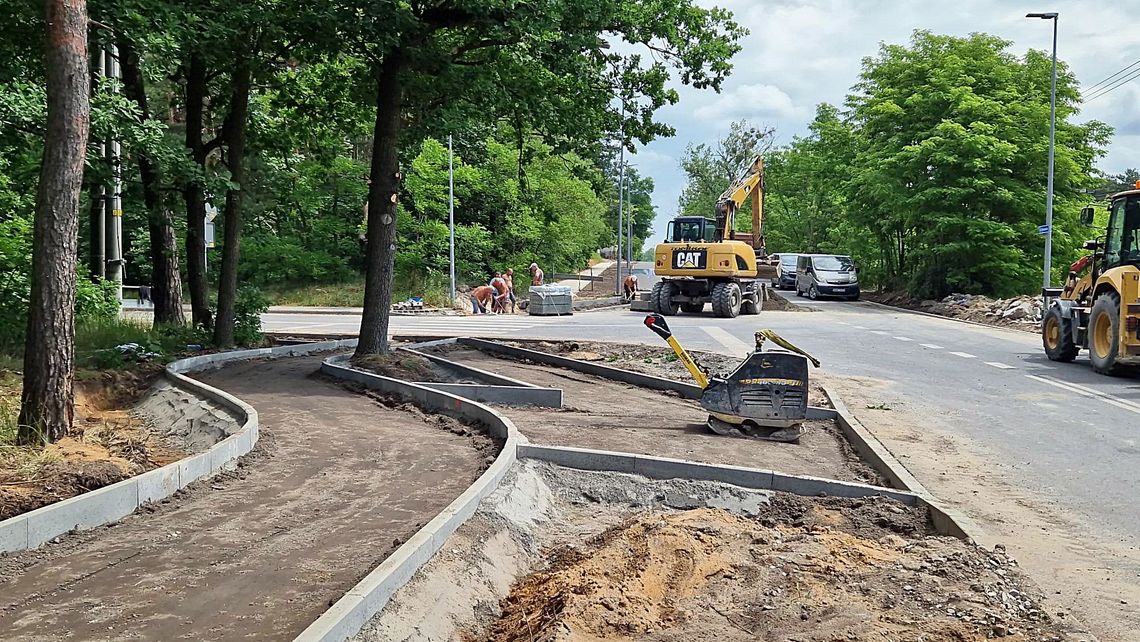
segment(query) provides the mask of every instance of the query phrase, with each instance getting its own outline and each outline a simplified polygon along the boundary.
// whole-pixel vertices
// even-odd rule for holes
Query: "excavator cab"
[[[703,217],[679,217],[668,223],[667,236],[667,242],[676,243],[693,243],[710,242],[714,241],[715,228],[713,222]]]

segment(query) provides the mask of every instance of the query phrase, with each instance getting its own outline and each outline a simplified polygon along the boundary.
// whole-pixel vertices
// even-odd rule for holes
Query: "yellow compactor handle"
[[[664,318],[658,314],[649,314],[644,321],[646,326],[665,340],[702,389],[707,388],[709,384],[708,377],[673,336]]]
[[[816,368],[820,368],[821,362],[805,351],[799,348],[780,336],[772,330],[768,329],[765,329],[755,332],[755,348],[757,352],[763,351],[763,343],[767,339],[788,350],[805,356]]]

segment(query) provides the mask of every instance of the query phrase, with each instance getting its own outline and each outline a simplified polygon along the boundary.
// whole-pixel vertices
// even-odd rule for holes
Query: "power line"
[[[1110,76],[1087,88],[1085,93],[1094,93],[1098,87],[1102,86],[1102,85],[1132,68],[1140,64],[1140,59],[1113,74]]]
[[[1139,70],[1107,87],[1097,91],[1094,95],[1088,97],[1082,102],[1087,103],[1101,97],[1130,82],[1140,77],[1140,70]]]

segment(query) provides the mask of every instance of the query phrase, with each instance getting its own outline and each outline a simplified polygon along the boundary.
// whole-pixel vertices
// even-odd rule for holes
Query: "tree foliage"
[[[921,297],[939,297],[954,291],[1000,295],[1034,291],[1040,285],[1043,242],[1036,228],[1044,223],[1051,65],[1048,55],[1035,50],[1019,58],[1008,52],[1010,42],[980,33],[962,38],[918,31],[907,45],[884,44],[877,56],[865,59],[862,73],[843,109],[821,104],[807,134],[770,154],[767,163],[768,200],[766,230],[770,251],[847,253],[862,263],[864,279]],[[1093,167],[1112,131],[1098,121],[1073,123],[1080,100],[1075,78],[1064,63],[1059,63],[1058,82],[1053,254],[1057,275],[1075,258],[1085,234],[1078,222],[1079,210],[1100,182]],[[703,176],[689,172],[692,191],[698,191]]]

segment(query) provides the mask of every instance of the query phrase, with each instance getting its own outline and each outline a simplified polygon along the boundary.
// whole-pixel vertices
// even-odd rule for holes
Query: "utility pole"
[[[89,220],[90,225],[89,234],[90,245],[89,268],[93,278],[103,280],[106,276],[106,254],[105,250],[106,232],[106,185],[100,176],[97,186],[93,186],[91,197]],[[105,52],[102,48],[94,47],[93,52],[92,90],[96,91],[100,82],[107,74],[105,65],[106,59]],[[107,158],[107,146],[105,141],[100,141],[96,144],[99,158]],[[92,173],[97,175],[101,172],[97,171]]]
[[[617,243],[615,257],[617,265],[616,281],[615,286],[615,295],[620,295],[622,286],[622,243],[624,192],[624,173],[625,169],[624,156],[624,140],[623,140],[620,154],[619,167],[619,179],[618,184],[619,190],[619,201],[618,218],[616,230]]]
[[[122,189],[121,172],[122,149],[119,141],[113,140],[104,146],[112,176],[110,193],[105,200],[105,213],[106,217],[105,232],[106,278],[117,282],[119,287],[118,294],[121,304],[125,262],[122,250],[122,210],[121,193]],[[104,51],[104,68],[107,77],[111,79],[116,92],[120,75],[117,47],[110,45]]]
[[[1054,158],[1055,148],[1055,120],[1057,68],[1057,47],[1058,13],[1054,12],[1046,13],[1029,13],[1025,17],[1053,20],[1051,93],[1047,180],[1045,236],[1043,287],[1047,288],[1051,287],[1051,257],[1053,229]]]
[[[456,279],[455,246],[454,203],[454,178],[453,155],[453,144],[452,135],[449,134],[448,139],[449,161],[449,249],[450,271],[450,299],[453,303],[456,299]]]

